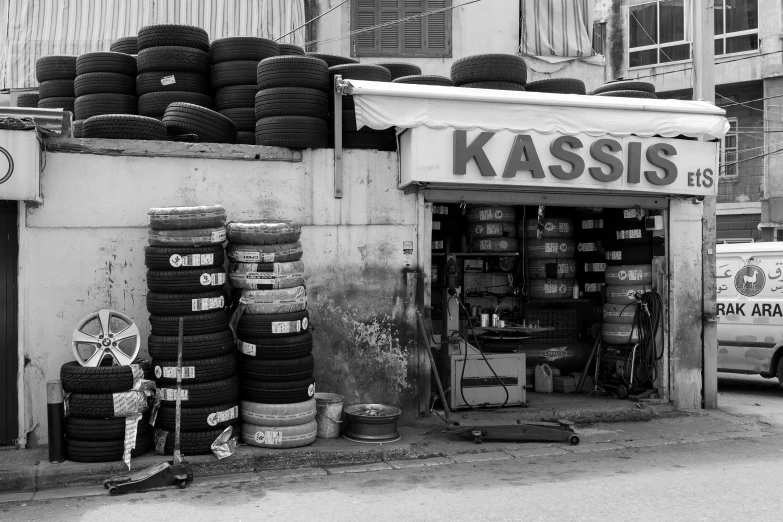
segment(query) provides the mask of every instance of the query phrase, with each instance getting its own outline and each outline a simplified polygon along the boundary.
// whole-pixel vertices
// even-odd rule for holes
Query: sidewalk
[[[342,439],[317,439],[315,443],[303,448],[276,450],[241,445],[231,457],[221,460],[209,455],[187,457],[198,480],[211,477],[302,468],[327,470],[332,473],[349,468],[354,471],[369,471],[377,467],[414,466],[480,460],[602,451],[632,447],[643,447],[700,442],[733,438],[751,438],[773,433],[768,426],[752,421],[745,422],[720,412],[689,414],[674,411],[669,405],[643,406],[625,401],[613,401],[612,407],[598,408],[594,398],[579,407],[570,399],[571,411],[564,409],[563,404],[553,404],[551,408],[483,413],[458,413],[454,418],[463,425],[479,425],[491,422],[512,423],[516,420],[548,420],[563,418],[577,421],[576,430],[581,440],[578,446],[559,443],[498,443],[488,442],[478,445],[467,439],[442,433],[445,425],[435,416],[419,420],[415,426],[400,428],[401,440],[393,444],[355,444]],[[41,491],[56,488],[100,485],[105,478],[128,473],[122,462],[89,464],[70,462],[50,464],[47,449],[0,450],[0,493]],[[132,460],[133,470],[140,470],[159,462],[167,457],[150,454]],[[445,461],[436,459],[448,457]]]

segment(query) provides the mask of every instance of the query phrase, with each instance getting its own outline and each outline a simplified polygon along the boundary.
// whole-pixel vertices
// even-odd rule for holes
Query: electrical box
[[[654,231],[663,230],[663,216],[649,216],[645,218],[645,231]]]
[[[506,406],[517,406],[526,404],[526,354],[504,354],[492,353],[484,354],[503,384],[499,382],[483,358],[473,347],[468,350],[474,352],[467,355],[467,364],[463,377],[462,372],[466,357],[462,354],[441,354],[437,360],[439,376],[445,388],[450,409],[466,409],[469,404],[475,407],[498,406],[502,405],[506,397],[504,390],[505,385],[509,397]]]

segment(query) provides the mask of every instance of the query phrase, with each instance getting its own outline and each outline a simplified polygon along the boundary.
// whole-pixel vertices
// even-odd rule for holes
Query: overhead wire
[[[715,67],[723,64],[735,62],[775,54],[783,53],[783,50],[779,50],[766,53],[755,54],[731,60],[727,60],[715,63]],[[634,80],[637,79],[650,78],[680,72],[691,71],[693,70],[693,66],[683,68],[670,71],[664,71],[659,73],[655,73],[647,75],[631,77],[626,79]],[[666,65],[656,64],[660,67]]]
[[[726,171],[726,167],[730,167],[731,166],[736,165],[761,158],[768,156],[775,155],[783,152],[783,148],[770,152],[758,155],[753,157],[738,161],[729,163],[722,164],[723,169],[718,173],[721,174]]]

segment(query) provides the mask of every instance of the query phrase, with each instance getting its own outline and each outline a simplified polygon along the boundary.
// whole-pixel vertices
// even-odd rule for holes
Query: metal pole
[[[342,90],[338,87],[343,77],[338,73],[334,79],[334,83],[332,87],[334,100],[334,166],[335,170],[334,177],[334,197],[339,200],[343,195],[343,149]]]
[[[173,456],[174,465],[178,465],[182,463],[183,459],[180,450],[181,409],[181,396],[182,390],[181,386],[182,376],[182,361],[184,329],[184,318],[180,316],[178,328],[178,347],[177,370],[177,389],[175,403],[175,440]]]
[[[63,391],[62,381],[58,380],[53,381],[48,381],[46,386],[47,392],[47,406],[48,428],[49,452],[49,460],[53,463],[59,463],[65,461],[64,454],[63,421],[64,414]]]

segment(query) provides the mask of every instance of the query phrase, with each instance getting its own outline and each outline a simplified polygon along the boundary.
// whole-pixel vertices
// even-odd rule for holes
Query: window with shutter
[[[417,17],[409,20],[358,33],[352,37],[352,56],[416,56],[451,57],[451,10],[425,15],[427,13],[451,6],[452,0],[352,0],[352,31],[361,30],[410,17]]]

